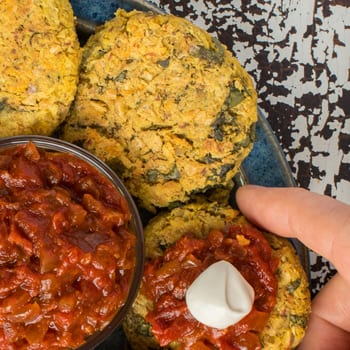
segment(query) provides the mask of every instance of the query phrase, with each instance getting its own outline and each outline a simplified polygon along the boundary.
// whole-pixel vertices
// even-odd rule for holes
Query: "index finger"
[[[296,237],[308,247],[332,262],[338,271],[346,279],[350,282],[350,275],[349,271],[350,261],[350,206],[346,204],[326,196],[321,195],[299,188],[267,188],[258,186],[248,185],[242,187],[237,191],[236,200],[238,207],[247,219],[269,231],[287,237]]]

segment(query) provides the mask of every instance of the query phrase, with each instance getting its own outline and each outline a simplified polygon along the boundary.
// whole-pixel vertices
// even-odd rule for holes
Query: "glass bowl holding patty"
[[[0,139],[0,239],[0,344],[7,349],[92,349],[108,337],[118,326],[135,298],[142,275],[144,254],[142,224],[135,204],[121,181],[105,164],[88,152],[66,142],[43,136],[19,136]]]

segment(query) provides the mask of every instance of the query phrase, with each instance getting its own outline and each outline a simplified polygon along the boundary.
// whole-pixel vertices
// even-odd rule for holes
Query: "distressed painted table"
[[[274,0],[270,1],[256,0],[154,0],[153,3],[170,13],[187,18],[216,36],[230,48],[255,81],[259,97],[259,106],[266,116],[281,145],[298,186],[320,193],[328,195],[350,204],[350,0]],[[334,275],[335,271],[331,263],[310,251],[311,273],[311,288],[314,295]],[[105,12],[118,7],[124,1],[112,0],[96,1],[96,7]],[[87,0],[74,0],[82,5]],[[95,1],[89,0],[90,7]]]

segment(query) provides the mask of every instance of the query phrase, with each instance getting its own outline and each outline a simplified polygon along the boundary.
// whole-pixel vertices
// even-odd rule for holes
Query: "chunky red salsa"
[[[213,230],[206,239],[199,239],[187,235],[183,237],[173,246],[167,249],[163,256],[154,259],[146,264],[142,287],[142,293],[153,301],[154,309],[146,315],[146,319],[151,325],[151,331],[162,347],[174,341],[180,342],[179,349],[188,350],[208,350],[219,349],[223,350],[260,349],[261,345],[257,333],[263,329],[271,311],[276,302],[277,284],[275,274],[279,261],[271,256],[271,248],[264,236],[257,230],[248,224],[233,224],[224,231]],[[223,330],[208,327],[193,318],[186,305],[185,298],[186,291],[195,278],[210,265],[219,260],[225,260],[233,264],[253,287],[255,291],[255,301],[251,312],[238,323]]]
[[[0,350],[29,349],[67,349],[76,347],[82,344],[87,336],[104,327],[112,318],[125,302],[135,263],[135,236],[127,229],[130,216],[126,201],[119,191],[93,167],[76,157],[67,153],[50,152],[39,149],[32,143],[7,149],[0,154]]]

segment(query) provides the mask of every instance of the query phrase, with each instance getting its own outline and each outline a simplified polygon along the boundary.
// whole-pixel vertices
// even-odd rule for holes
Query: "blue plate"
[[[253,149],[241,166],[241,170],[237,175],[234,180],[237,185],[241,185],[247,183],[271,187],[295,187],[295,182],[291,170],[279,143],[262,111],[258,108],[258,121],[256,127],[257,140],[254,145]],[[93,33],[95,26],[104,22],[114,17],[115,12],[118,8],[122,8],[128,11],[134,9],[145,11],[152,11],[162,13],[161,9],[150,2],[142,0],[78,0],[71,0],[74,13],[77,18],[77,30],[82,43]],[[121,329],[117,329],[107,341],[97,347],[96,350],[129,349]],[[309,273],[309,257],[307,248],[297,240],[291,239],[292,242],[298,254],[306,272]]]

